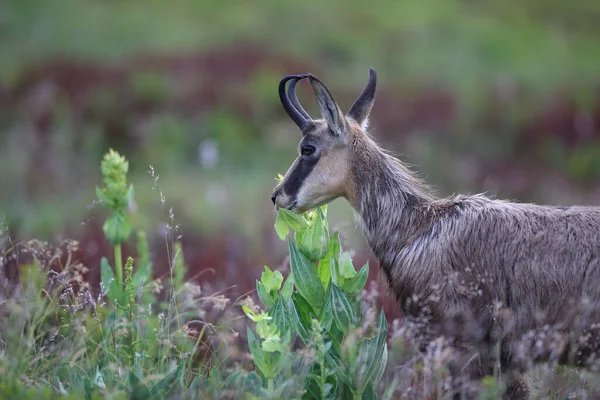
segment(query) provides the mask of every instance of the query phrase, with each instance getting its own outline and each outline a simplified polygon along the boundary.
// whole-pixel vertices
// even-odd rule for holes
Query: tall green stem
[[[353,390],[353,400],[362,400],[362,393],[354,392]]]
[[[120,243],[114,245],[115,270],[116,278],[120,288],[123,288],[123,267],[122,262],[121,245]]]
[[[273,378],[268,378],[268,392],[271,397],[273,396],[274,386],[273,388],[274,384]]]
[[[324,351],[324,347],[322,343],[318,346],[319,353],[320,373],[320,383],[321,399],[323,400],[327,398],[325,391],[325,386],[327,378],[327,374],[325,362]],[[322,339],[322,337],[320,337],[320,342]]]

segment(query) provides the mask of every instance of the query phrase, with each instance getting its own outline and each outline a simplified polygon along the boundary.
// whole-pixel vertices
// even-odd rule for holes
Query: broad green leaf
[[[285,220],[289,225],[295,232],[302,232],[308,227],[308,223],[306,219],[301,214],[297,214],[293,212],[286,209],[281,209],[280,207],[279,211],[283,216]]]
[[[370,382],[376,383],[380,379],[387,362],[387,322],[383,310],[381,310],[378,322],[378,332],[376,336],[364,340],[363,344],[361,346],[366,352],[365,378],[364,386]]]
[[[294,276],[295,284],[299,292],[313,308],[318,309],[321,307],[324,295],[324,292],[322,284],[313,265],[309,262],[299,250],[295,243],[289,239],[290,263],[292,272]]]
[[[334,284],[331,285],[331,306],[334,318],[338,326],[344,333],[348,333],[355,324],[357,319],[355,309],[351,302],[343,292],[343,291]]]
[[[222,377],[221,373],[218,368],[214,367],[213,366],[210,370],[208,380],[213,388],[218,389],[222,386]]]
[[[371,379],[372,386],[376,386],[382,377],[386,367],[387,366],[388,354],[387,344],[383,347],[383,351],[381,359],[378,361],[377,366],[373,375]]]
[[[303,233],[301,232],[295,232],[294,235],[295,242],[298,244],[302,242]]]
[[[308,222],[302,215],[294,213],[286,209],[279,208],[275,224],[275,230],[281,240],[285,240],[289,233],[289,226],[296,232],[303,232],[308,226]]]
[[[132,278],[135,283],[138,290],[143,284],[148,282],[151,278],[152,269],[152,263],[149,262],[144,264],[139,268],[135,271]]]
[[[187,390],[191,393],[198,393],[203,391],[206,387],[206,386],[210,386],[212,384],[210,380],[206,379],[202,376],[200,375],[196,375],[193,379]],[[190,396],[192,397],[190,398],[195,400],[198,396]],[[140,399],[138,400],[142,400],[144,399]]]
[[[323,258],[319,260],[317,267],[317,273],[322,284],[324,289],[327,290],[327,288],[332,279],[331,274],[331,266],[334,262],[329,252]]]
[[[260,344],[251,329],[247,326],[247,331],[248,345],[250,352],[253,358],[254,363],[258,370],[265,376],[269,376],[269,372],[268,366],[266,360],[265,354]]]
[[[258,393],[261,386],[262,380],[258,374],[256,372],[252,371],[247,376],[244,382],[244,392],[247,392]]]
[[[241,370],[237,370],[228,376],[224,383],[224,387],[234,393],[243,393],[250,397],[246,398],[258,398],[262,385],[262,379],[255,371],[249,372]]]
[[[83,376],[83,385],[85,400],[91,400],[92,398],[92,394],[94,390],[93,386],[92,388],[92,383],[89,377],[87,376]]]
[[[324,257],[320,259],[317,268],[317,272],[322,283],[326,290],[331,280],[331,267],[339,256],[340,250],[339,236],[338,232],[335,232],[332,237],[330,241],[328,250]]]
[[[344,369],[340,366],[342,366],[339,349],[343,348],[337,339],[332,336],[329,337],[331,345],[329,349],[325,355],[325,359],[326,363],[331,370],[335,370],[337,375],[341,380],[345,382],[347,381],[346,376],[344,376]]]
[[[376,400],[378,399],[378,395],[377,394],[373,388],[372,385],[369,384],[362,393],[362,400]]]
[[[296,306],[296,308],[302,321],[308,330],[310,330],[311,324],[312,319],[316,317],[313,309],[307,301],[302,297],[300,293],[294,292],[292,296],[293,301]]]
[[[341,276],[345,279],[350,279],[354,277],[357,273],[353,265],[350,253],[344,251],[339,257],[339,271]]]
[[[282,296],[278,296],[275,306],[271,309],[269,313],[272,318],[272,323],[274,323],[278,330],[281,335],[285,335],[288,332],[294,332],[295,324],[291,318],[291,314],[288,305],[287,301]]]
[[[283,277],[280,271],[274,271],[270,270],[267,266],[264,266],[264,271],[261,275],[261,281],[264,287],[268,293],[277,292],[281,287],[283,281]]]
[[[168,395],[172,388],[174,383],[180,378],[184,368],[185,362],[181,362],[177,368],[170,372],[159,381],[152,386],[151,392],[153,397],[164,398]]]
[[[289,233],[289,229],[288,225],[283,216],[281,212],[278,212],[275,223],[274,227],[276,232],[278,236],[281,240],[285,240]]]
[[[281,288],[283,281],[283,276],[280,271],[274,271],[273,275],[274,275],[275,284],[272,287],[271,291],[277,292]]]
[[[150,398],[151,394],[149,389],[145,383],[131,370],[129,373],[129,399],[134,400],[144,400]]]
[[[265,306],[265,307],[270,308],[275,304],[275,302],[272,297],[269,293],[265,288],[261,281],[257,280],[256,282],[257,292],[259,297],[261,301]]]
[[[118,210],[113,212],[111,216],[106,220],[103,226],[103,231],[108,241],[109,241],[113,244],[118,244],[123,242],[127,240],[131,233],[131,225],[128,219],[125,214],[122,210]]]
[[[328,285],[327,292],[326,292],[323,306],[320,311],[318,320],[322,328],[328,331],[330,330],[334,319],[332,305],[332,288],[333,284]]]
[[[342,382],[338,386],[338,399],[352,399],[354,396],[353,392],[354,382],[352,377],[345,377],[346,380],[342,379]],[[364,399],[362,393],[356,398]]]
[[[292,302],[289,306],[292,321],[295,323],[296,331],[305,344],[308,344],[310,341],[310,335],[309,335],[311,320],[311,309],[309,304],[296,292],[292,294]]]
[[[101,281],[107,293],[108,298],[113,302],[117,301],[121,304],[122,296],[122,289],[117,282],[113,271],[106,258],[102,256],[101,263]]]
[[[282,289],[280,293],[280,294],[284,299],[289,301],[291,298],[293,290],[294,282],[293,273],[290,272]]]
[[[96,194],[101,204],[105,206],[109,206],[111,205],[111,201],[104,190],[98,187],[96,187]]]
[[[369,272],[369,266],[368,261],[355,276],[351,279],[346,281],[343,287],[345,292],[351,294],[355,294],[361,292],[365,285],[367,281]]]
[[[329,233],[323,219],[323,213],[321,209],[317,207],[316,212],[316,219],[312,225],[302,233],[300,241],[298,243],[299,248],[306,256],[309,260],[314,261],[318,260],[324,257],[329,248]]]
[[[331,261],[330,266],[331,282],[338,286],[343,286],[344,282],[344,278],[340,276],[339,272],[339,268],[338,266],[339,264],[337,259],[332,258]]]

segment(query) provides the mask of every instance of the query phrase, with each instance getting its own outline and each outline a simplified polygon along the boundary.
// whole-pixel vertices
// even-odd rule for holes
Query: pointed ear
[[[365,129],[368,127],[368,118],[374,103],[377,79],[376,71],[372,68],[370,68],[369,75],[369,80],[365,88],[349,110],[347,116],[355,121]]]
[[[339,107],[331,94],[324,84],[317,78],[311,75],[309,79],[318,103],[322,117],[324,118],[332,132],[337,135],[343,136],[345,133],[345,118]]]

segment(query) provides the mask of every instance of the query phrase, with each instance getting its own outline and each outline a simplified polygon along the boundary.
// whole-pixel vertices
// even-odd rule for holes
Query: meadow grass
[[[163,251],[168,253],[168,275],[157,277],[145,231],[133,232],[127,210],[134,198],[132,186],[127,183],[128,162],[112,149],[102,160],[103,185],[97,188],[98,202],[110,210],[103,227],[106,238],[113,246],[114,254],[95,265],[82,265],[78,260],[78,243],[70,239],[56,245],[36,240],[13,243],[4,225],[0,237],[0,316],[0,397],[10,399],[106,398],[141,399],[153,398],[340,399],[447,398],[456,387],[445,364],[453,357],[452,342],[440,337],[431,341],[424,352],[417,351],[412,342],[410,327],[395,319],[389,328],[383,311],[377,312],[378,287],[372,282],[367,286],[368,264],[356,270],[352,262],[352,253],[341,248],[338,232],[330,234],[326,206],[300,215],[280,209],[274,224],[278,237],[288,241],[289,259],[279,270],[266,267],[256,285],[256,294],[235,300],[186,279],[186,268],[180,242],[180,228],[160,186],[157,172],[150,168],[153,187],[165,214]],[[594,372],[559,367],[551,362],[532,369],[528,375],[533,398],[593,398],[598,393],[600,379]],[[464,392],[483,399],[499,398],[504,390],[503,376],[499,372],[478,382],[467,382]],[[120,244],[133,240],[138,254],[123,261]],[[101,270],[99,287],[86,279],[91,269]]]

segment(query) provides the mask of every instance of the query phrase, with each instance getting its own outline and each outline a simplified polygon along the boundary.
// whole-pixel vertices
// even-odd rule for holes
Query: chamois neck
[[[355,144],[353,157],[354,163],[351,167],[355,189],[353,198],[351,202],[360,218],[366,238],[377,256],[383,251],[382,244],[392,238],[395,246],[403,246],[417,234],[429,223],[428,210],[435,199],[426,185],[421,182],[411,171],[398,160],[388,154],[368,138]]]

